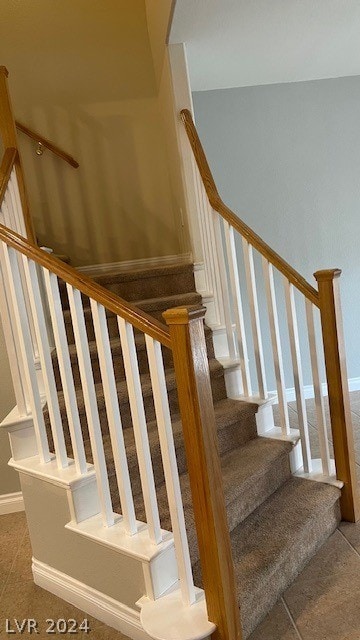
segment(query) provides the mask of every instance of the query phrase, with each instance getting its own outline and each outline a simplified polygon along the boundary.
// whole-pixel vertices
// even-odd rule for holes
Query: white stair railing
[[[181,113],[195,160],[194,169],[200,220],[208,219],[202,226],[207,232],[203,235],[204,257],[207,273],[215,266],[221,284],[214,288],[215,306],[220,309],[223,320],[226,350],[218,355],[238,366],[238,382],[236,387],[242,390],[243,399],[256,399],[262,404],[268,400],[276,405],[281,437],[293,439],[295,434],[290,428],[290,423],[297,428],[301,444],[300,462],[306,474],[316,473],[328,477],[334,474],[334,465],[330,457],[324,402],[326,387],[324,356],[320,334],[315,328],[318,324],[320,303],[318,291],[304,280],[297,272],[273,251],[221,201],[190,113],[185,110]],[[306,400],[314,397],[315,417],[310,425],[307,413]],[[270,424],[268,435],[280,437]],[[289,406],[289,402],[296,403],[296,416]],[[274,390],[269,398],[269,380],[274,380],[271,386]],[[315,447],[320,449],[320,462],[314,452]],[[215,245],[208,241],[213,234],[215,238]],[[308,378],[304,383],[304,370]]]
[[[106,311],[104,307],[95,301],[91,300],[91,307],[93,320],[103,388],[113,455],[118,489],[120,497],[123,519],[126,532],[130,535],[136,534],[137,527],[128,466],[118,399],[111,350],[108,328],[106,318]]]
[[[28,311],[26,304],[26,295],[23,290],[23,284],[20,273],[17,253],[2,241],[0,249],[0,256],[2,272],[7,294],[11,299],[13,314],[12,321],[15,323],[17,332],[16,336],[19,343],[19,348],[21,355],[21,362],[24,372],[24,376],[26,387],[26,393],[29,400],[32,415],[34,422],[34,426],[40,460],[44,463],[49,462],[51,458],[48,443],[43,413],[43,407],[38,386],[38,383],[34,360]]]
[[[73,375],[71,364],[61,301],[57,276],[43,267],[43,273],[49,307],[52,326],[59,369],[66,410],[72,449],[76,470],[79,475],[84,475],[87,471],[87,466],[83,439],[80,420]]]
[[[276,395],[272,394],[272,400],[277,405],[281,432],[284,438],[295,436],[290,429],[290,415],[289,402],[295,402],[301,448],[303,472],[319,472],[318,464],[312,463],[318,458],[310,452],[315,443],[314,434],[310,443],[310,426],[307,415],[306,398],[315,397],[316,423],[311,426],[316,428],[320,452],[321,472],[325,478],[334,474],[334,467],[331,463],[324,407],[324,398],[325,379],[321,380],[321,371],[325,372],[323,355],[318,348],[319,337],[315,331],[314,312],[319,313],[317,306],[303,295],[304,317],[300,329],[295,295],[295,288],[292,282],[282,275],[270,261],[256,251],[247,238],[236,231],[220,214],[213,210],[212,214],[215,226],[216,246],[216,263],[221,266],[221,285],[216,292],[221,296],[217,303],[224,309],[225,332],[227,343],[227,357],[239,366],[240,387],[244,398],[266,401],[269,397],[268,381],[272,375],[275,381]],[[279,317],[279,299],[282,288],[276,287],[275,276],[284,283],[282,307],[286,309],[286,325],[283,316]],[[312,384],[304,383],[303,375],[304,359],[312,377]],[[309,353],[305,352],[299,336],[300,330],[302,335],[308,335]],[[262,279],[260,269],[255,268],[255,257],[262,266]],[[260,303],[259,290],[263,293],[266,304]],[[285,345],[290,355],[290,359],[283,356]],[[288,399],[288,387],[295,398]],[[198,186],[206,192],[203,183]],[[287,323],[288,337],[284,332]],[[240,251],[242,245],[242,267]],[[264,311],[267,306],[267,319]]]
[[[116,312],[131,419],[125,428],[133,431],[141,482],[141,490],[147,523],[139,522],[136,518],[127,451],[125,445],[124,430],[109,335],[107,311],[114,311],[118,298],[89,280],[83,289],[84,277],[5,227],[0,225],[0,250],[1,272],[4,283],[6,309],[1,309],[3,318],[6,311],[10,327],[16,331],[16,350],[21,356],[23,371],[18,372],[25,390],[33,420],[40,464],[54,464],[60,474],[74,466],[77,479],[87,475],[90,467],[85,454],[85,441],[89,439],[102,520],[104,527],[116,527],[120,521],[122,529],[131,538],[148,533],[149,543],[155,547],[169,541],[170,533],[161,529],[158,502],[134,332],[141,327],[144,338],[168,501],[178,568],[180,590],[184,607],[197,603],[195,594],[171,421],[168,395],[161,346],[172,347],[167,327],[156,326],[151,318],[131,308],[123,314]],[[110,480],[103,438],[104,413],[100,414],[86,325],[90,320],[93,326],[108,429],[116,479],[116,489]],[[70,354],[58,277],[65,279],[76,358]],[[38,345],[44,390],[40,389],[35,365],[31,326]],[[21,219],[22,214],[20,200],[12,198],[12,219]],[[45,312],[48,308],[55,350],[51,346]],[[90,301],[91,321],[84,310],[83,295],[88,295]],[[79,370],[80,386],[75,386],[73,368],[75,359]],[[84,406],[86,421],[79,409],[80,398]],[[11,188],[13,193],[16,176],[12,173]],[[120,505],[119,514],[112,509],[115,502]],[[55,361],[60,373],[56,377]],[[59,402],[59,392],[64,402]]]

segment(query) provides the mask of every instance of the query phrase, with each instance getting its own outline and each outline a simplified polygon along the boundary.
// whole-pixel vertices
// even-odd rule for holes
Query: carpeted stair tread
[[[221,461],[224,490],[229,526],[230,531],[241,522],[284,482],[290,477],[289,458],[289,451],[291,447],[287,443],[256,438],[222,456]],[[185,472],[180,478],[182,497],[191,557],[193,565],[197,562],[199,556],[193,512],[189,476]],[[171,531],[171,524],[168,506],[166,488],[164,484],[156,490],[162,527]],[[138,494],[135,498],[135,504],[137,516],[140,520],[145,519],[145,514],[142,495]]]
[[[228,399],[227,398],[214,404],[220,455],[223,455],[257,437],[255,415],[257,406],[251,403]],[[141,490],[140,480],[138,470],[136,449],[133,429],[124,429],[124,439],[127,455],[129,470],[132,480],[132,488],[134,495],[138,494]],[[158,434],[156,421],[147,422],[147,428],[155,480],[157,486],[164,482]],[[186,473],[186,461],[181,420],[178,415],[172,421],[172,428],[177,457],[177,462],[179,473]],[[109,477],[112,486],[115,499],[115,506],[119,506],[116,484],[112,479],[115,474],[110,435],[103,436],[103,442]],[[89,463],[93,463],[90,440],[85,440],[85,456]]]
[[[192,267],[182,265],[163,269],[152,269],[115,273],[95,275],[91,279],[129,302],[135,303],[139,300],[148,299],[154,299],[167,296],[171,297],[175,295],[184,295],[195,292],[195,284],[193,271]],[[64,310],[69,308],[65,282],[61,281],[59,283]],[[85,296],[82,297],[86,307],[89,304]]]
[[[135,331],[134,336],[136,350],[139,358],[139,354],[144,354],[144,358],[147,360],[145,339],[144,334]],[[110,338],[110,346],[113,358],[122,357],[122,350],[119,335]],[[212,338],[212,330],[204,324],[205,341],[206,340],[208,355],[211,359],[214,357]],[[93,363],[98,360],[98,352],[96,340],[90,340],[88,344],[90,356]],[[75,343],[71,343],[69,346],[69,354],[71,363],[73,366],[77,364],[77,351]],[[55,349],[52,353],[53,364],[54,368],[58,367],[58,360],[56,351]],[[168,360],[170,360],[170,351],[164,347],[163,352],[164,362],[166,366],[166,356],[168,356]]]
[[[143,280],[145,281],[150,278],[158,277],[163,278],[169,275],[174,275],[178,276],[185,273],[193,274],[194,267],[192,263],[176,263],[168,265],[153,267],[149,267],[134,269],[118,270],[114,269],[114,271],[105,273],[100,272],[92,276],[95,281],[105,287],[106,285],[121,282],[137,280]]]
[[[143,400],[146,405],[146,399],[152,399],[152,386],[150,376],[147,372],[140,375]],[[212,381],[223,378],[223,367],[215,358],[209,361],[209,368]],[[125,380],[116,381],[117,393],[121,412],[121,405],[128,402],[127,384]],[[102,383],[95,383],[95,388],[98,408],[99,412],[106,409]],[[80,417],[85,414],[85,406],[83,393],[81,387],[75,387],[78,409]],[[168,393],[172,390],[176,389],[176,384],[175,373],[173,369],[166,369],[166,381]],[[62,415],[65,416],[66,412],[64,395],[61,390],[58,394],[59,405]],[[44,410],[45,421],[48,422],[48,412],[46,406]]]
[[[162,315],[164,311],[170,308],[200,304],[202,300],[201,295],[195,292],[191,292],[177,295],[155,298],[148,298],[140,300],[136,300],[136,306],[156,319],[164,323]],[[88,297],[83,300],[84,313],[89,341],[94,341],[94,334],[91,311]],[[63,314],[68,336],[68,343],[74,343],[72,328],[72,323],[70,310],[64,306]],[[117,321],[116,316],[112,312],[106,311],[106,315],[108,322],[108,326],[110,337],[113,337],[118,334]]]
[[[171,308],[199,304],[202,302],[202,295],[195,292],[188,292],[190,293],[178,294],[164,297],[148,298],[136,301],[137,306],[148,313],[156,311],[166,310]]]
[[[339,519],[338,502],[340,491],[336,487],[299,478],[291,477],[244,521],[231,534],[231,538],[237,586],[237,596],[241,608],[245,638],[249,635],[282,593],[295,578],[316,551],[336,527]]]

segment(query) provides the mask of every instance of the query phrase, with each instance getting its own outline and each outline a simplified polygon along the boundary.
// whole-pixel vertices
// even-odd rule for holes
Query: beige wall
[[[168,51],[166,42],[170,23],[175,3],[175,0],[145,0],[149,37],[158,89],[158,99],[164,129],[169,166],[170,180],[176,218],[176,227],[179,231],[179,240],[182,253],[190,252],[191,248],[190,243],[187,212],[187,208],[181,169],[181,164],[177,134],[177,128],[179,124],[179,115],[174,110],[172,79]]]
[[[172,16],[175,0],[145,0],[146,13],[148,30],[150,45],[152,53],[155,75],[158,86],[160,86],[162,76],[166,43],[170,21]]]
[[[178,196],[174,189],[169,167],[169,146],[166,140],[167,130],[155,75],[152,54],[160,83],[165,34],[170,13],[170,2],[153,2],[149,20],[152,47],[150,47],[144,0],[34,0],[30,3],[11,0],[1,6],[0,45],[0,62],[8,67],[15,111],[17,117],[61,145],[78,159],[81,168],[75,170],[47,153],[40,157],[36,156],[33,143],[21,134],[21,144],[35,225],[40,241],[71,257],[73,264],[82,265],[180,253],[184,244]]]

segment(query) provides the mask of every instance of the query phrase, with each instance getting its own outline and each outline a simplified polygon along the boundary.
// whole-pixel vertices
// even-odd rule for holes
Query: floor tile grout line
[[[284,596],[281,596],[281,601],[284,607],[293,627],[297,636],[299,640],[303,640],[303,638],[297,626],[288,606],[284,598]]]
[[[307,424],[314,429],[314,431],[318,433],[318,429],[317,425],[313,424],[310,420],[307,419]],[[327,431],[327,437],[328,443],[330,446],[331,448],[333,445],[333,441],[329,438],[328,433],[328,429]],[[291,407],[289,407],[290,410],[297,416],[298,416],[298,412],[295,408]],[[326,426],[327,427],[328,427],[327,423]]]
[[[342,532],[340,528],[337,529],[348,545],[356,555],[360,558],[360,554],[356,548],[355,548],[347,538],[343,532]]]

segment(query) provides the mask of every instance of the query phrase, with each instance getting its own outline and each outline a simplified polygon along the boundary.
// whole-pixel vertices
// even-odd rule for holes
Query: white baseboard
[[[360,390],[360,377],[356,377],[348,379],[349,392],[358,391]],[[314,392],[313,385],[304,385],[304,393],[305,399],[310,399],[314,398]],[[287,402],[291,402],[296,400],[295,388],[286,388],[286,398]],[[323,395],[326,396],[328,395],[327,387],[327,383],[322,383],[322,387]],[[269,391],[269,395],[272,394],[277,398],[277,391]],[[277,404],[277,399],[274,403]]]
[[[126,635],[134,640],[151,640],[150,636],[144,631],[140,621],[140,612],[133,609],[122,603],[115,600],[107,595],[92,588],[68,575],[61,572],[34,558],[32,560],[32,569],[35,583],[39,586],[45,589],[88,614]]]
[[[102,273],[104,274],[108,273],[150,268],[170,266],[176,264],[187,264],[192,261],[192,257],[191,253],[184,253],[186,254],[162,256],[124,261],[111,263],[107,263],[77,267],[77,270],[90,276],[96,274]]]
[[[21,492],[15,492],[13,493],[0,495],[0,515],[10,514],[24,510],[24,504],[23,497]]]

